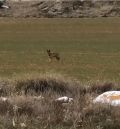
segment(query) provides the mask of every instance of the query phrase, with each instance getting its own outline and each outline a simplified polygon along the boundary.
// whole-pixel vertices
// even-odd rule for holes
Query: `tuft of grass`
[[[98,83],[94,84],[89,88],[90,92],[91,92],[95,93],[100,94],[107,91],[114,90],[115,90],[114,84],[112,83],[104,82],[106,83],[100,83],[102,84]]]
[[[55,94],[55,93],[59,95],[64,95],[68,94],[72,96],[75,95],[74,90],[76,93],[76,89],[80,89],[82,87],[78,86],[81,84],[79,83],[73,79],[72,80],[65,76],[61,76],[60,74],[40,74],[35,75],[27,74],[27,78],[26,76],[24,80],[24,78],[20,78],[13,81],[15,88],[15,92],[22,93],[26,95],[29,94],[34,95],[34,94],[38,95],[47,93],[47,95],[50,91],[51,92]]]

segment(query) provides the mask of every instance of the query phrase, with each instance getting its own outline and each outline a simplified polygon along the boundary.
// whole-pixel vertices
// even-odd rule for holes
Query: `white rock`
[[[73,98],[70,98],[66,96],[62,97],[61,97],[55,100],[63,103],[68,103],[73,101]]]
[[[5,102],[9,99],[5,97],[0,97],[0,101],[1,99],[4,103]]]
[[[1,7],[4,8],[9,9],[10,7],[6,5],[2,5]]]
[[[93,100],[93,103],[99,103],[108,104],[114,106],[120,106],[120,91],[107,91],[109,92],[105,92],[97,97]]]

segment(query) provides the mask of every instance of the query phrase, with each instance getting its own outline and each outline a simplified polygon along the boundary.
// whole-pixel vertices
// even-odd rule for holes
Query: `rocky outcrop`
[[[93,1],[87,0],[83,1],[79,0],[73,0],[65,1],[67,0],[60,1],[62,0],[58,0],[54,1],[35,1],[37,2],[30,1],[22,2],[24,1],[14,2],[9,2],[9,5],[12,7],[9,9],[1,9],[0,12],[0,16],[3,17],[7,16],[10,17],[35,17],[39,18],[43,17],[54,18],[75,18],[92,17],[109,17],[120,16],[120,1],[109,1],[111,0],[105,1]]]

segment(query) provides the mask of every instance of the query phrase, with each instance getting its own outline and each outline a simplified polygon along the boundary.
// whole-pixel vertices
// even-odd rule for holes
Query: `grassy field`
[[[100,79],[105,80],[120,81],[120,18],[99,18],[95,19],[0,19],[0,76],[5,76],[9,77],[15,74],[30,73],[35,73],[33,72],[42,73],[58,73],[66,75],[77,78],[83,81],[90,80],[96,80]],[[54,61],[52,62],[48,62],[48,57],[45,49],[50,49],[56,52],[59,52],[61,57],[61,62]]]
[[[100,94],[106,91],[113,90],[120,90],[119,86],[120,76],[120,29],[120,18],[108,18],[86,19],[10,19],[0,18],[0,77],[8,77],[3,79],[0,78],[0,102],[0,128],[5,129],[41,129],[89,129],[120,129],[120,116],[119,107],[101,104],[94,104],[93,99]],[[60,62],[55,61],[51,62],[48,61],[48,56],[46,50],[47,48],[60,53],[61,58]],[[69,103],[65,103],[57,102],[56,99],[61,96],[73,97],[73,102]],[[79,82],[73,79],[65,76],[75,77],[81,81]]]

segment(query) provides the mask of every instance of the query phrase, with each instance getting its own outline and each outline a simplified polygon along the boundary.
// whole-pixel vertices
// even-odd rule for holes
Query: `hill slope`
[[[75,0],[71,0],[69,1],[38,1],[34,2],[29,1],[19,2],[9,2],[9,4],[11,7],[11,9],[7,10],[1,9],[0,12],[0,16],[2,17],[6,16],[13,17],[50,17],[50,18],[57,17],[67,17],[72,18],[72,17],[76,18],[91,17],[107,17],[120,16],[120,1],[91,1],[87,0],[85,1]]]

